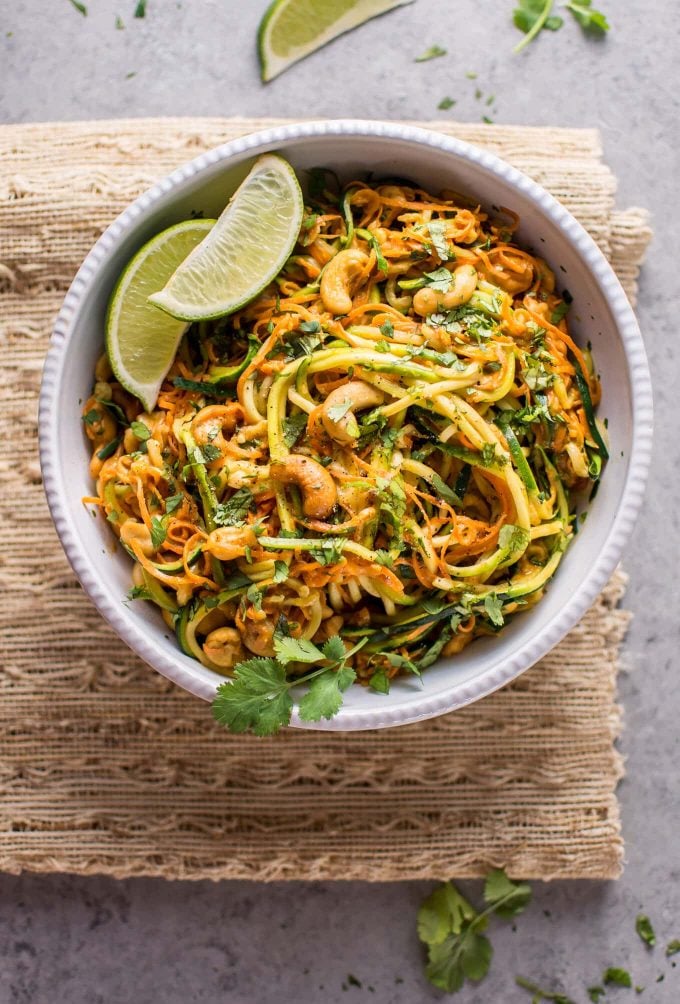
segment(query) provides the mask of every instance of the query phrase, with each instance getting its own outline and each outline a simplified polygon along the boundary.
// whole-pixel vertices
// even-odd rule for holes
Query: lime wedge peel
[[[293,169],[284,159],[273,154],[266,154],[258,159],[248,175],[232,197],[208,236],[178,267],[162,289],[149,296],[149,302],[176,318],[188,321],[209,320],[232,313],[255,298],[278,274],[293,250],[299,234],[304,212],[303,196]]]
[[[262,80],[267,83],[294,63],[310,54],[340,35],[362,24],[372,18],[412,2],[412,0],[274,0],[265,13],[258,29],[258,49],[260,60]]]
[[[123,387],[139,399],[148,412],[154,407],[160,387],[174,359],[181,338],[187,326],[185,321],[172,317],[148,303],[148,296],[162,287],[181,263],[204,239],[216,223],[211,220],[193,220],[180,223],[161,232],[144,245],[129,262],[118,281],[109,304],[106,321],[106,349],[114,374]]]

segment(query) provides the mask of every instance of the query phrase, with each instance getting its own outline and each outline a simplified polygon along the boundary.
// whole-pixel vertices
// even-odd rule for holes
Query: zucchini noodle
[[[349,659],[360,683],[426,667],[440,657],[453,656],[479,636],[497,632],[510,617],[539,601],[572,536],[575,499],[596,484],[607,456],[604,434],[593,414],[601,393],[589,353],[577,347],[567,333],[568,293],[559,294],[549,265],[512,242],[518,219],[508,210],[489,212],[448,190],[436,197],[409,184],[353,181],[342,190],[332,189],[330,173],[316,174],[296,248],[275,281],[237,314],[189,327],[150,414],[114,380],[106,356],[97,363],[93,393],[84,406],[84,427],[92,446],[93,498],[133,561],[131,596],[156,603],[184,652],[225,676],[251,655],[273,656],[276,633],[320,643],[337,634],[350,646],[368,639]],[[306,671],[303,665],[290,663],[289,677]]]

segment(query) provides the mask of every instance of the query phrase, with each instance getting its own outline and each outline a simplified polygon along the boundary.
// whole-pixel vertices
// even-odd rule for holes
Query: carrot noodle
[[[175,624],[183,651],[227,676],[241,659],[273,655],[277,632],[320,644],[338,633],[348,648],[364,637],[368,641],[349,660],[364,685],[379,671],[391,680],[407,662],[423,668],[442,656],[457,656],[473,639],[499,630],[505,620],[538,602],[573,534],[573,508],[599,477],[606,452],[592,410],[601,392],[589,355],[575,343],[568,329],[567,307],[547,263],[511,242],[520,220],[510,208],[488,213],[462,196],[446,191],[437,197],[403,182],[373,183],[353,180],[338,195],[309,196],[299,242],[278,276],[255,300],[229,317],[189,326],[151,414],[114,379],[105,357],[98,362],[95,389],[83,408],[84,429],[92,445],[91,471],[98,493],[83,500],[101,510],[136,566],[134,595],[157,603]]]

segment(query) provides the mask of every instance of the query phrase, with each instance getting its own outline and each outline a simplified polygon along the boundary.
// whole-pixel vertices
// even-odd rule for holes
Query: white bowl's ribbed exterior
[[[56,438],[64,351],[85,292],[97,281],[99,270],[122,236],[162,195],[213,165],[238,155],[311,137],[336,136],[383,137],[434,148],[484,168],[529,198],[560,231],[591,272],[606,300],[617,327],[630,371],[635,373],[632,441],[629,445],[629,464],[623,495],[603,548],[594,558],[579,590],[566,598],[559,614],[510,658],[490,658],[488,667],[471,680],[453,684],[450,690],[428,696],[427,681],[417,700],[379,699],[371,709],[343,710],[335,718],[310,725],[293,716],[293,726],[344,731],[383,728],[433,717],[471,703],[509,682],[551,650],[580,619],[603,588],[618,563],[641,506],[652,450],[652,390],[645,350],[633,311],[613,270],[587,232],[560,203],[528,177],[494,155],[459,140],[413,126],[360,120],[334,120],[282,126],[239,138],[207,152],[172,173],[142,195],[111,224],[88,254],[66,295],[55,325],[45,364],[40,399],[40,454],[45,490],[52,517],[68,559],[86,592],[112,627],[141,658],[178,685],[204,699],[211,699],[215,689],[160,649],[153,636],[138,629],[126,616],[119,597],[93,571],[67,516],[63,497],[68,488],[60,474],[65,470]]]

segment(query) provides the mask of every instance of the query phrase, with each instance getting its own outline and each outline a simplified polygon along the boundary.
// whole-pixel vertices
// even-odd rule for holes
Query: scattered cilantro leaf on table
[[[602,980],[605,985],[611,984],[626,987],[632,987],[632,980],[629,972],[623,968],[617,967],[608,967],[603,974]]]
[[[449,96],[445,96],[445,97],[441,99],[437,106],[438,110],[447,110],[454,106],[457,102]]]
[[[532,1004],[537,1004],[541,1001],[553,1002],[553,1004],[576,1004],[573,1000],[564,994],[560,992],[545,990],[532,982],[518,975],[515,980],[516,984],[526,990],[533,994]]]
[[[604,987],[598,985],[596,986],[592,986],[587,989],[588,997],[590,1001],[594,1004],[598,1004],[601,997],[605,996],[606,992]]]
[[[482,932],[487,929],[489,916],[494,913],[505,919],[519,914],[529,902],[531,891],[528,885],[511,881],[500,868],[488,874],[483,895],[488,906],[480,914],[450,881],[437,888],[423,903],[418,913],[417,924],[419,939],[427,945],[428,957],[426,976],[435,987],[453,993],[461,989],[466,979],[479,982],[487,975],[493,952],[489,939]]]
[[[680,952],[680,939],[673,939],[667,944],[665,952],[666,956],[669,957],[674,955]]]
[[[602,34],[610,30],[610,26],[605,15],[603,13],[592,8],[592,0],[573,0],[565,6],[584,30]]]
[[[653,928],[648,916],[643,914],[639,914],[636,919],[635,928],[638,935],[649,947],[653,947],[656,943],[656,936]]]
[[[146,12],[147,0],[138,0],[138,2],[134,12],[134,18],[143,18],[146,16]]]
[[[83,16],[87,16],[88,12],[86,5],[78,0],[70,0],[73,7]]]
[[[541,30],[557,31],[561,28],[564,22],[562,18],[552,14],[553,6],[553,0],[519,0],[519,5],[513,10],[513,22],[518,29],[525,33],[525,37],[514,47],[514,52],[518,53],[531,43]]]
[[[414,59],[414,62],[424,62],[429,60],[447,55],[447,50],[438,45],[432,45],[426,50]]]

